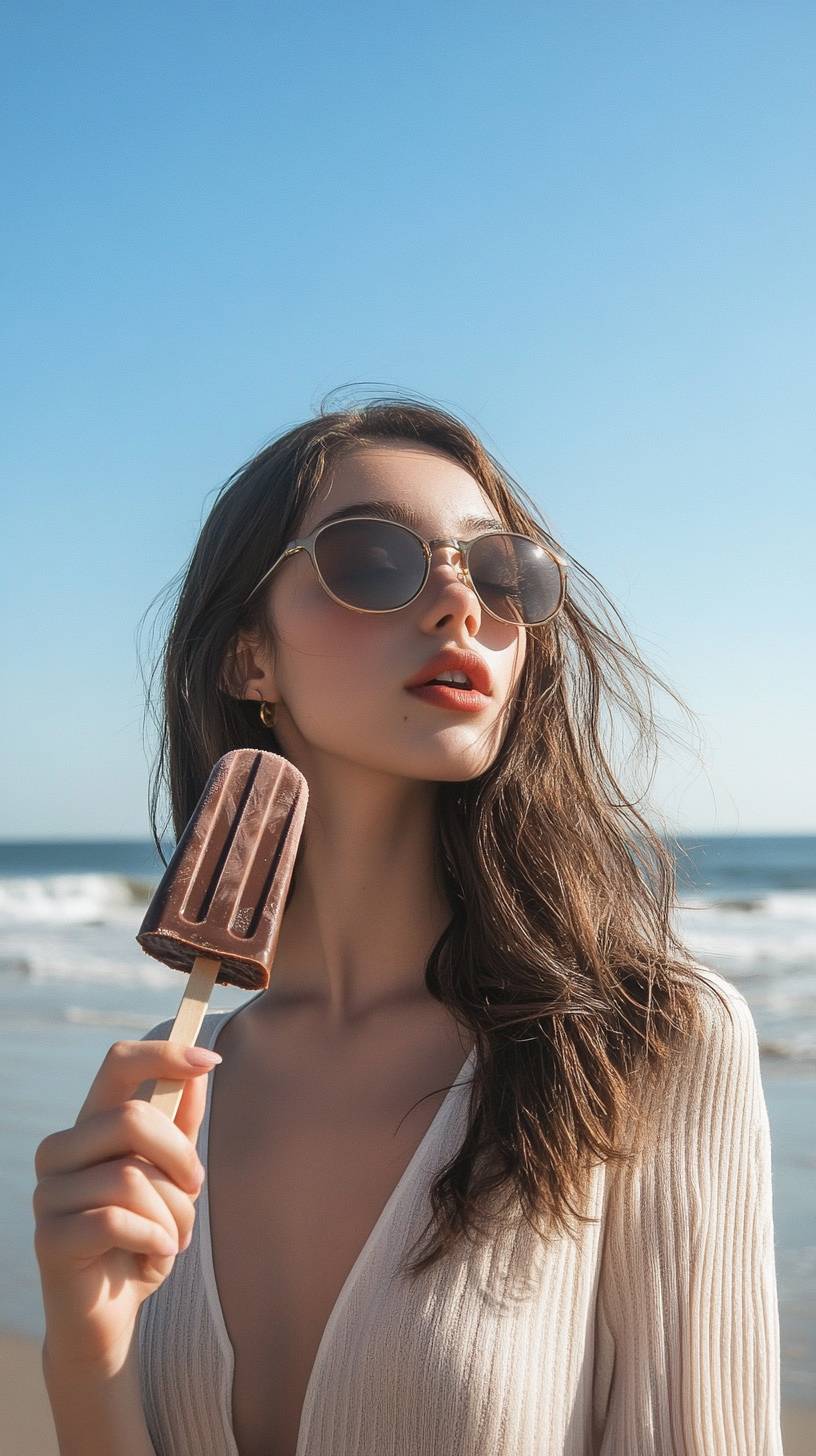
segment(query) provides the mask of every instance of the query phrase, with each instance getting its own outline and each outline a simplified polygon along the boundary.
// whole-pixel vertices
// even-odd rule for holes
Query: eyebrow
[[[399,523],[413,529],[421,534],[419,514],[411,507],[398,502],[375,499],[356,503],[338,510],[324,517],[316,525],[321,526],[335,520],[351,516],[372,515]],[[467,516],[460,519],[459,531],[476,532],[505,529],[503,522],[494,517],[482,516]]]

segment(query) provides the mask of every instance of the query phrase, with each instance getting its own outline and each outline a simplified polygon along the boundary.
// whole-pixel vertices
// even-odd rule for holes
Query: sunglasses
[[[438,539],[427,542],[409,527],[380,518],[361,516],[322,524],[307,536],[291,541],[245,600],[245,606],[270,577],[280,563],[301,549],[308,553],[323,589],[339,604],[351,610],[367,613],[391,612],[406,606],[420,594],[429,576],[433,547],[440,545],[456,547],[461,557],[462,579],[471,587],[488,613],[500,621],[529,626],[544,624],[560,610],[566,595],[566,564],[548,548],[526,535],[493,530],[468,541]]]

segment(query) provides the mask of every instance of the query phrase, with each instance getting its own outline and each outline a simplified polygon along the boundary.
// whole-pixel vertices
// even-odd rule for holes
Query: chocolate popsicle
[[[287,759],[262,749],[236,749],[219,758],[149,905],[136,939],[145,952],[190,976],[168,1040],[192,1046],[197,1039],[215,981],[257,991],[267,988],[307,808],[308,788],[305,778]],[[159,1079],[149,1100],[174,1120],[185,1084],[179,1080]]]

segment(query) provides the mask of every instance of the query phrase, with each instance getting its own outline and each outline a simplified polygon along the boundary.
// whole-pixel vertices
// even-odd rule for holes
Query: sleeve
[[[153,1027],[142,1035],[139,1039],[143,1041],[152,1040],[166,1040],[173,1025],[173,1018],[169,1018]]]
[[[611,1164],[599,1274],[593,1395],[597,1456],[782,1456],[780,1413],[780,1350],[772,1201],[770,1128],[761,1080],[757,1034],[748,1004],[735,986],[719,978],[731,1011],[713,994],[703,994],[705,1030],[670,1063],[663,1064],[644,1090],[643,1112],[655,1119],[643,1153],[633,1167]]]

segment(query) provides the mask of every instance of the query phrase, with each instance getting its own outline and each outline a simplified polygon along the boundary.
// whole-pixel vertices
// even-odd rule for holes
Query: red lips
[[[403,686],[407,688],[425,685],[440,674],[452,672],[465,674],[469,680],[471,687],[486,696],[492,695],[492,676],[486,662],[475,652],[457,648],[448,648],[435,655]]]

